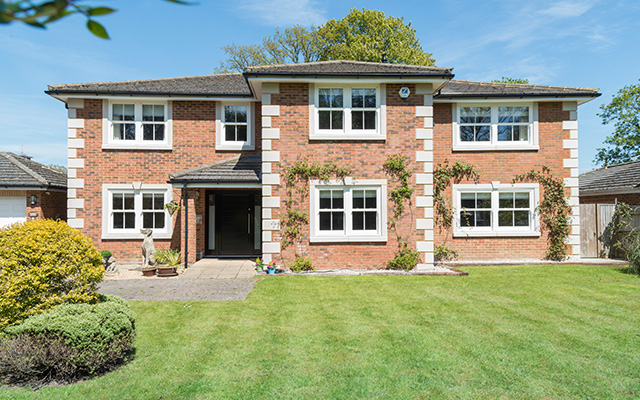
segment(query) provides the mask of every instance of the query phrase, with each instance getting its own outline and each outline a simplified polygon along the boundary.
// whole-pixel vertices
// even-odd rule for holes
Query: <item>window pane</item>
[[[340,108],[344,107],[343,106],[343,90],[341,89],[332,89],[332,92],[331,107]]]
[[[375,209],[377,206],[377,200],[376,191],[370,190],[372,191],[366,191],[365,200],[365,208],[371,208]]]
[[[153,194],[143,194],[143,208],[144,210],[148,210],[153,209]]]
[[[243,142],[247,141],[247,126],[245,125],[238,125],[237,128],[237,141]]]
[[[518,141],[528,141],[528,126],[524,125],[526,126],[513,126],[514,132],[513,140]]]
[[[364,113],[360,111],[352,111],[352,129],[355,129],[360,130],[364,128],[363,123],[363,115]]]
[[[159,210],[163,210],[164,208],[164,195],[160,194],[155,194],[154,197],[154,209]]]
[[[498,141],[511,141],[512,139],[512,131],[513,127],[511,126],[498,126]]]
[[[133,124],[125,124],[125,140],[135,140],[135,125]]]
[[[341,190],[336,190],[332,191],[332,208],[336,209],[340,209],[344,208],[343,193]]]
[[[356,191],[353,191],[353,208],[356,209],[360,209],[364,208],[364,196],[365,192],[360,190]]]
[[[127,121],[134,121],[135,119],[135,108],[133,104],[125,104],[124,107],[124,120]]]
[[[472,126],[460,126],[460,137],[461,141],[474,141],[474,127]]]
[[[247,122],[247,107],[245,106],[239,106],[237,107],[236,108],[237,112],[236,116],[237,120],[237,122]]]
[[[153,121],[154,119],[154,109],[153,105],[144,105],[142,106],[143,112],[143,121]]]
[[[375,108],[376,106],[376,89],[365,89],[365,107],[368,108]]]
[[[377,229],[377,212],[365,212],[365,229],[368,230],[373,230]]]
[[[526,193],[515,193],[515,208],[529,208],[529,203],[530,205],[529,198],[529,193],[525,192]]]
[[[477,208],[491,208],[491,194],[489,193],[477,193]]]
[[[164,213],[154,213],[155,224],[155,228],[159,229],[163,229],[164,227],[165,221],[165,217]]]
[[[364,90],[362,89],[353,89],[352,92],[352,107],[355,108],[362,108],[364,105]]]
[[[499,208],[513,208],[513,193],[499,193]]]
[[[353,212],[352,215],[352,229],[355,230],[363,230],[364,228],[364,212]]]
[[[365,111],[364,114],[364,122],[365,120],[364,127],[366,129],[375,129],[375,111]]]
[[[123,194],[113,194],[112,200],[113,204],[113,209],[116,210],[121,210],[123,209],[124,199],[123,201],[124,197]]]
[[[519,123],[528,123],[529,121],[529,108],[528,106],[524,106],[522,107],[513,107],[513,110],[514,122]]]
[[[228,141],[235,141],[236,137],[235,136],[235,126],[233,125],[225,125],[225,140]]]
[[[143,140],[153,140],[154,138],[154,126],[151,124],[146,124],[144,125],[143,126]]]
[[[341,111],[332,111],[331,114],[331,123],[332,129],[343,129],[343,112]]]
[[[330,107],[330,99],[331,95],[330,93],[330,89],[319,89],[319,107],[323,108],[327,108]]]
[[[164,125],[163,125],[157,124],[159,125],[155,125],[155,135],[154,139],[160,141],[164,140]]]
[[[153,228],[153,213],[143,213],[143,228]]]
[[[515,226],[529,226],[529,211],[514,211],[514,216]]]
[[[329,212],[321,212],[320,215],[320,230],[331,230],[331,213]]]
[[[154,121],[163,122],[164,122],[164,106],[160,105],[155,105],[154,108]]]
[[[343,212],[332,212],[332,230],[342,230],[344,229]]]
[[[491,212],[489,211],[477,211],[476,214],[476,226],[481,227],[491,226]]]
[[[461,207],[466,208],[475,208],[475,193],[461,193]]]
[[[225,106],[225,122],[234,122],[236,121],[236,117],[235,106]]]
[[[112,116],[114,121],[122,121],[124,120],[123,115],[123,105],[121,104],[113,104],[112,107]]]
[[[113,127],[114,127],[113,138],[116,140],[123,140],[124,138],[124,124],[119,123],[115,123]]]
[[[331,191],[325,190],[321,190],[320,193],[320,208],[323,209],[330,209],[331,207]]]
[[[490,126],[480,126],[475,128],[477,129],[476,133],[476,140],[479,141],[490,141]]]
[[[332,113],[329,111],[319,111],[319,128],[322,129],[331,129],[330,114]]]
[[[499,227],[500,226],[513,226],[513,211],[499,211],[498,216]]]
[[[134,229],[135,227],[135,214],[133,213],[125,213],[125,229]]]
[[[460,216],[461,223],[461,227],[471,227],[475,226],[475,213],[473,212],[461,211]]]
[[[122,213],[114,213],[113,216],[113,223],[114,229],[123,229],[124,227],[124,214]]]
[[[460,123],[468,123],[472,124],[491,123],[491,107],[460,107]]]
[[[124,194],[124,209],[130,210],[134,210],[134,194]]]

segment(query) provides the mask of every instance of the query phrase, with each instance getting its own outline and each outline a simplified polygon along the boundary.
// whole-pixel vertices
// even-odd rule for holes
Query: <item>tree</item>
[[[109,7],[97,6],[90,6],[79,4],[84,0],[54,0],[35,2],[28,0],[0,0],[0,24],[9,24],[13,22],[22,22],[31,26],[44,29],[49,24],[60,19],[75,14],[79,14],[84,15],[87,19],[86,25],[88,30],[96,36],[105,39],[109,39],[109,35],[103,25],[95,21],[93,17],[108,15],[116,11],[115,9]],[[166,1],[179,4],[190,4],[189,2],[181,0],[164,0]]]
[[[423,51],[415,30],[410,23],[404,24],[404,18],[386,17],[384,12],[364,9],[360,10],[354,8],[343,19],[330,21],[317,28],[313,27],[307,28],[297,25],[282,31],[276,30],[274,34],[264,38],[262,44],[246,45],[230,45],[222,48],[228,57],[217,70],[217,72],[241,71],[248,66],[333,60],[339,59],[380,62],[384,53],[389,63],[421,65],[434,65],[435,61],[431,54]]]
[[[49,164],[48,167],[57,171],[62,172],[66,174],[67,172],[67,167],[63,165],[55,164]]]
[[[604,148],[598,148],[595,159],[595,163],[603,166],[632,161],[640,159],[640,84],[626,86],[619,90],[610,103],[601,105],[601,113],[597,114],[602,118],[603,124],[607,124],[613,121],[615,128],[613,134],[605,138],[603,143],[608,146]]]
[[[504,77],[504,76],[500,79],[493,80],[490,82],[500,83],[521,84],[529,84],[529,80],[525,78],[516,78]]]

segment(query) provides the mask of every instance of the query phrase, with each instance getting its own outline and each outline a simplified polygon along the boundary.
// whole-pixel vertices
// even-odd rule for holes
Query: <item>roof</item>
[[[451,80],[444,85],[434,97],[435,99],[487,97],[519,97],[517,96],[530,97],[597,97],[601,95],[598,91],[598,89],[560,86],[536,85],[493,82],[484,82],[460,80]]]
[[[257,183],[261,182],[261,155],[238,155],[228,159],[171,174],[169,176],[169,182],[174,183],[228,183],[232,182],[241,183]]]
[[[34,187],[45,189],[53,189],[55,188],[66,189],[67,185],[67,175],[37,162],[30,160],[27,156],[14,154],[9,152],[0,152],[0,187],[9,187],[13,188]]]
[[[640,160],[609,166],[579,175],[579,182],[580,194],[593,194],[605,192],[622,191],[629,191],[640,190]]]
[[[231,74],[205,75],[158,79],[104,82],[49,85],[46,93],[53,95],[71,94],[118,95],[127,95],[131,94],[146,95],[191,96],[230,96],[251,97],[252,93],[246,80],[241,73]]]
[[[278,75],[295,76],[345,76],[352,75],[388,77],[399,76],[423,77],[427,76],[452,78],[452,68],[443,68],[432,66],[424,66],[357,61],[339,60],[333,60],[331,61],[325,61],[304,63],[257,66],[247,67],[244,72],[248,76]]]

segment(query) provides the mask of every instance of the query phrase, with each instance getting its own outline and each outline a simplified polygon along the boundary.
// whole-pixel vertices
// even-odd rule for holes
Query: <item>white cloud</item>
[[[326,10],[322,7],[320,2],[313,0],[243,0],[238,3],[238,8],[247,18],[256,19],[263,24],[277,27],[282,26],[287,26],[296,24],[304,26],[317,25],[323,24],[327,20],[326,15]]]
[[[554,17],[563,18],[578,17],[580,16],[592,8],[592,5],[587,2],[579,2],[561,1],[546,9],[540,11],[540,14],[548,15]]]

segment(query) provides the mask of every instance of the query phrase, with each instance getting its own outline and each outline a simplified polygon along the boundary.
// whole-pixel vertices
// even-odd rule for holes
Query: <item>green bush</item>
[[[627,248],[626,257],[629,262],[628,272],[634,274],[640,274],[640,236],[636,235],[630,242]]]
[[[106,257],[110,257],[114,254],[111,251],[107,250],[102,250],[98,252],[100,253],[100,254],[103,258]]]
[[[295,260],[291,266],[291,270],[294,272],[310,271],[314,271],[315,269],[310,259],[303,257],[302,255],[296,254],[295,256]]]
[[[16,224],[0,230],[0,328],[15,324],[32,315],[43,312],[63,303],[92,303],[98,301],[97,286],[102,280],[104,274],[103,259],[90,240],[77,230],[68,226],[65,222],[49,220],[36,220],[20,224]]]
[[[458,256],[458,252],[450,248],[443,244],[435,246],[434,253],[434,259],[437,261],[455,260]]]
[[[409,248],[406,244],[394,254],[394,258],[387,263],[387,268],[393,270],[400,270],[409,271],[415,267],[418,263],[420,259],[420,255],[415,248]]]
[[[102,302],[95,304],[65,304],[57,306],[47,312],[30,317],[19,324],[4,329],[4,336],[0,342],[0,382],[6,384],[42,384],[50,382],[71,382],[83,377],[108,371],[123,362],[131,353],[135,335],[135,315],[123,300],[114,296],[100,296]]]
[[[155,257],[157,264],[164,265],[170,267],[179,267],[181,260],[181,255],[178,251],[171,249],[162,250],[155,252]]]

